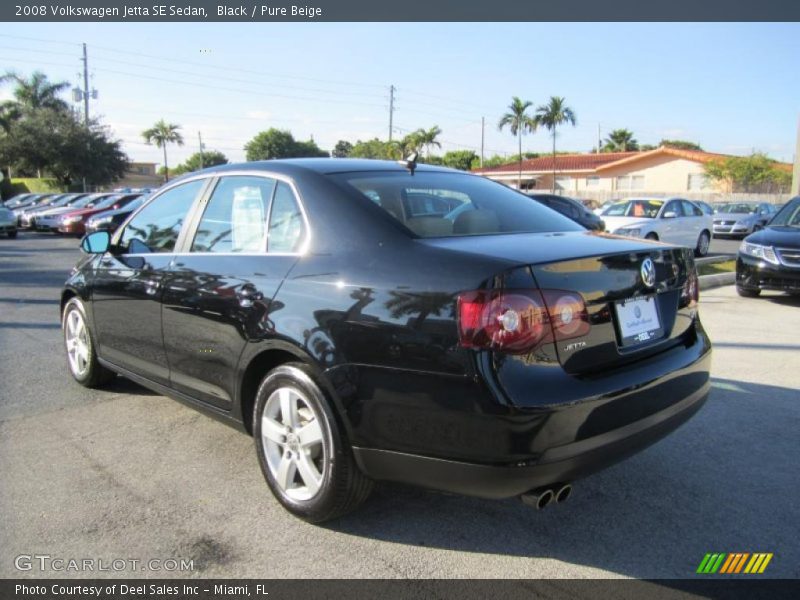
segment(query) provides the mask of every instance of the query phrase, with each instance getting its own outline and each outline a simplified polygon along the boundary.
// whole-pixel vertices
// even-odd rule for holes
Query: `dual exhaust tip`
[[[532,490],[521,495],[521,499],[523,503],[536,509],[541,510],[553,502],[558,503],[563,503],[568,499],[572,492],[572,484],[558,484],[552,487],[543,487]]]

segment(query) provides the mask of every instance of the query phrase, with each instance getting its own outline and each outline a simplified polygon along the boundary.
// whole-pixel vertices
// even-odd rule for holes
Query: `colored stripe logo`
[[[764,572],[767,566],[773,557],[773,553],[707,553],[696,570],[697,574],[760,574]]]

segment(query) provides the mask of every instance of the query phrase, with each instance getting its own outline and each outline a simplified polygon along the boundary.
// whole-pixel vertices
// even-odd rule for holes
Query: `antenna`
[[[412,152],[406,159],[397,161],[401,165],[408,169],[412,177],[417,166],[418,152]]]

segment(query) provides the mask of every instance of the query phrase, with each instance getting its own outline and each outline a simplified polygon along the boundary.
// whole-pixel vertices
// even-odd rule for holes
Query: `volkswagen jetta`
[[[291,513],[315,523],[349,512],[366,498],[374,480],[391,480],[487,498],[520,497],[539,507],[567,497],[571,482],[638,451],[676,428],[698,410],[708,394],[711,347],[698,315],[697,276],[690,248],[587,231],[562,215],[502,185],[475,175],[417,164],[335,159],[303,159],[220,166],[186,176],[159,190],[114,233],[94,232],[81,241],[86,253],[63,288],[61,312],[69,371],[81,385],[97,386],[120,374],[252,434],[260,466],[274,495]],[[452,220],[441,214],[422,214],[414,208],[422,196],[465,208]]]

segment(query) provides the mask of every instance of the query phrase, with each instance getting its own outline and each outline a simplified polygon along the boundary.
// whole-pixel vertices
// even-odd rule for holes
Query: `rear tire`
[[[653,232],[649,232],[645,237],[646,240],[658,241],[658,239],[659,239],[657,234]]]
[[[333,519],[355,510],[370,494],[374,483],[362,473],[355,462],[351,448],[327,398],[315,381],[311,371],[301,363],[289,363],[273,369],[264,379],[257,392],[253,418],[253,432],[257,455],[262,472],[273,494],[283,507],[297,517],[311,523],[319,523]]]
[[[17,237],[17,231],[8,231],[7,234],[9,238],[13,239]]]
[[[107,369],[100,364],[97,357],[95,341],[88,322],[83,304],[76,296],[67,302],[62,315],[62,327],[67,355],[67,366],[74,379],[83,386],[91,388],[100,386],[110,381],[116,377],[116,373]]]
[[[707,256],[710,244],[710,234],[706,231],[702,231],[699,237],[695,250],[695,256],[700,257]]]
[[[744,288],[736,286],[736,290],[738,294],[742,297],[749,298],[754,298],[760,296],[761,290],[756,289],[756,290]]]

